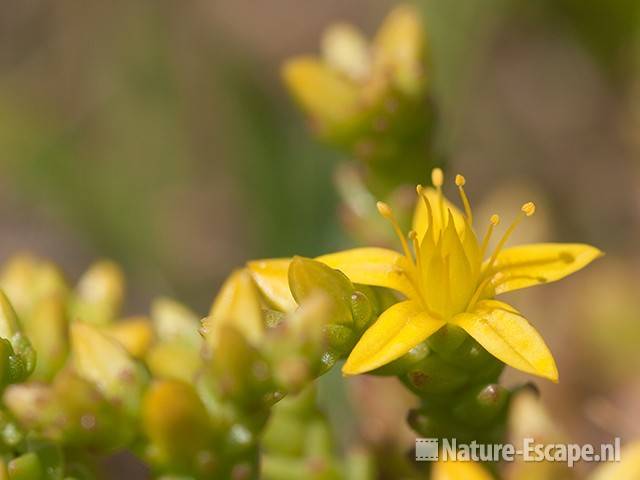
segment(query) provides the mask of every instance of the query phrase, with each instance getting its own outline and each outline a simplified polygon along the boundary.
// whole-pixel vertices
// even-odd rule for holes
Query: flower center
[[[397,268],[410,282],[415,292],[415,299],[421,302],[427,312],[436,317],[447,319],[458,313],[472,309],[478,301],[491,295],[491,287],[495,277],[494,269],[498,256],[511,235],[523,218],[533,215],[536,206],[530,202],[523,205],[521,211],[504,233],[487,261],[482,262],[494,231],[501,219],[495,214],[491,216],[488,228],[480,244],[472,228],[472,210],[464,188],[466,181],[462,175],[456,175],[455,181],[464,210],[464,216],[450,205],[442,193],[444,177],[441,169],[435,168],[431,176],[435,192],[418,185],[416,189],[419,199],[424,205],[426,220],[424,231],[412,230],[405,236],[391,208],[385,202],[378,202],[377,207],[381,215],[389,220],[401,243],[405,259]]]

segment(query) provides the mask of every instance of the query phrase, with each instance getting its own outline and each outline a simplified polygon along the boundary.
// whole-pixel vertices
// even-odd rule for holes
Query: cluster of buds
[[[309,117],[318,136],[358,159],[368,168],[368,185],[381,193],[403,183],[413,183],[425,169],[424,160],[429,153],[432,133],[433,107],[427,98],[426,63],[426,41],[419,14],[409,5],[401,5],[391,12],[370,43],[355,26],[343,23],[332,25],[323,35],[321,57],[301,56],[289,60],[282,69],[285,82],[296,101]]]
[[[31,479],[96,478],[100,457],[126,448],[142,458],[159,478],[231,478],[235,480],[258,478],[261,462],[268,466],[266,478],[282,478],[278,472],[308,471],[310,478],[368,478],[366,462],[358,456],[346,463],[334,455],[326,420],[310,403],[310,392],[294,398],[337,361],[347,355],[364,330],[387,305],[388,297],[376,288],[355,285],[341,273],[315,260],[297,258],[285,264],[292,289],[286,302],[275,305],[262,289],[266,285],[258,262],[232,274],[219,293],[208,316],[203,321],[185,306],[164,297],[153,302],[149,316],[121,317],[125,288],[123,274],[114,263],[103,261],[92,265],[73,288],[52,263],[28,256],[11,258],[0,274],[0,310],[0,332],[3,356],[0,478]],[[325,447],[315,452],[283,451],[273,440],[262,450],[260,442],[275,404],[288,394],[290,398],[275,415],[286,419],[291,408],[306,412],[296,418],[298,432]],[[270,422],[266,438],[277,438],[289,421]]]

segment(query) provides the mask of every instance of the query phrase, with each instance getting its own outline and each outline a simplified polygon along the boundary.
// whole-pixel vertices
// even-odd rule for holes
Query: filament
[[[521,207],[521,214],[516,217],[516,218],[505,232],[503,236],[496,247],[491,257],[487,267],[487,271],[492,268],[496,260],[498,255],[513,232],[517,227],[523,218],[531,216],[535,213],[535,204],[532,202],[528,202]]]
[[[466,184],[466,180],[464,176],[458,174],[455,178],[455,183],[458,188],[459,194],[461,198],[469,224],[472,225],[473,220],[471,207],[468,198],[464,189],[464,185]]]
[[[489,243],[490,239],[495,228],[500,222],[500,218],[498,214],[493,214],[490,218],[490,223],[486,233],[483,239],[480,251],[480,257],[483,258]]]
[[[392,210],[389,205],[383,202],[379,201],[377,204],[377,208],[380,214],[390,222],[396,234],[400,240],[404,253],[408,260],[412,262],[413,258],[408,245],[407,240],[400,227],[394,215]]]

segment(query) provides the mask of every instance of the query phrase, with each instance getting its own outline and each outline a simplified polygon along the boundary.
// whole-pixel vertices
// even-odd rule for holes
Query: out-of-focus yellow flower
[[[372,118],[379,118],[382,108],[393,114],[397,108],[398,97],[420,98],[424,91],[425,79],[424,70],[425,40],[419,14],[409,5],[400,5],[389,14],[370,43],[355,26],[343,23],[331,25],[324,33],[320,57],[304,56],[293,58],[284,65],[283,74],[286,84],[301,107],[314,121],[321,135],[334,139],[343,140],[370,126]]]
[[[483,467],[477,463],[469,461],[439,461],[434,464],[432,476],[434,480],[492,480],[493,477]]]
[[[640,478],[640,440],[624,446],[620,456],[620,462],[608,463],[602,465],[594,471],[588,480],[612,480],[635,479]]]
[[[433,188],[417,187],[418,199],[412,232],[405,236],[388,205],[378,202],[378,208],[381,214],[390,221],[402,244],[403,253],[381,248],[359,248],[318,257],[319,261],[343,272],[352,282],[390,288],[403,294],[406,299],[389,307],[365,333],[353,350],[343,368],[343,372],[350,375],[362,373],[378,368],[400,357],[447,324],[462,328],[490,353],[512,367],[556,381],[558,377],[556,364],[548,348],[539,334],[518,311],[508,304],[492,299],[498,294],[558,280],[584,267],[603,254],[597,248],[583,244],[542,243],[503,248],[509,237],[523,219],[534,214],[536,206],[530,202],[523,205],[520,214],[506,230],[493,252],[487,252],[491,236],[500,219],[492,214],[486,234],[479,242],[472,227],[472,211],[464,190],[465,178],[458,174],[456,181],[464,208],[464,214],[446,199],[442,193],[443,175],[439,168],[432,172]],[[284,290],[280,284],[285,281],[283,260],[263,261],[248,265],[253,274],[264,282],[271,281],[271,288],[262,288],[263,294],[280,295]],[[271,299],[277,303],[286,303],[288,298]]]

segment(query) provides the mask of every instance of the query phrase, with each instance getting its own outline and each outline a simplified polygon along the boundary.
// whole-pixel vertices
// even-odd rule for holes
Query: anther
[[[377,209],[380,214],[381,215],[386,218],[389,219],[393,217],[393,215],[392,211],[390,207],[387,203],[380,201],[378,201],[376,205]]]
[[[506,231],[496,247],[488,263],[487,270],[490,270],[493,266],[496,260],[498,255],[506,243],[508,239],[520,222],[524,217],[529,217],[535,213],[535,204],[532,202],[526,202],[521,208],[521,212],[525,215],[518,215]]]
[[[440,187],[443,185],[444,181],[444,177],[442,169],[438,168],[434,168],[431,173],[432,184],[436,187]]]
[[[521,211],[524,212],[527,217],[532,216],[535,212],[536,208],[534,203],[532,202],[527,202],[529,203],[525,203],[521,208]]]
[[[493,214],[490,218],[490,222],[493,226],[497,226],[500,222],[500,218],[499,215],[495,214]]]
[[[468,222],[471,225],[473,221],[472,213],[470,203],[466,194],[463,188],[466,182],[466,178],[458,173],[455,178],[455,183],[458,188],[460,197],[464,207]]]

